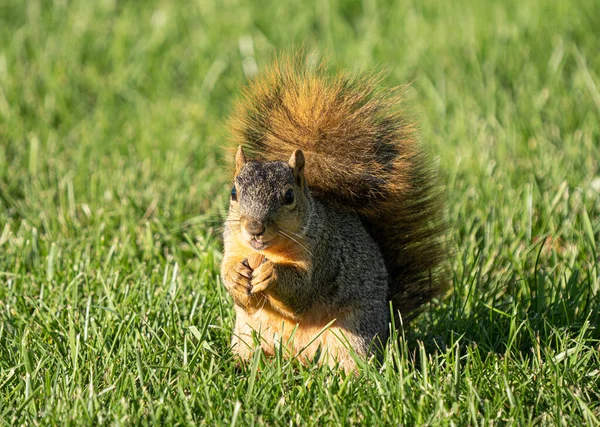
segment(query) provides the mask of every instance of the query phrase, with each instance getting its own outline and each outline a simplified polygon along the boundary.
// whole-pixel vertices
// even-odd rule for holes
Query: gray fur
[[[257,162],[253,161],[247,163],[240,172],[235,181],[240,207],[240,214],[250,218],[263,221],[272,220],[278,210],[283,204],[283,197],[285,190],[295,181],[290,167],[286,163],[278,161],[272,162]]]
[[[366,231],[357,214],[349,212],[333,202],[320,200],[311,195],[302,177],[295,177],[290,166],[284,162],[248,162],[241,169],[235,180],[238,201],[230,206],[230,218],[253,218],[264,222],[269,227],[277,226],[278,220],[283,216],[294,215],[301,223],[302,242],[311,254],[312,264],[308,273],[292,267],[277,265],[277,283],[269,292],[293,310],[294,318],[299,324],[316,313],[328,315],[328,320],[338,319],[336,326],[341,328],[355,351],[362,356],[367,355],[374,339],[387,340],[389,331],[388,276],[383,258],[377,245]],[[296,195],[295,207],[291,210],[284,206],[283,194],[292,185]],[[235,221],[226,225],[226,232],[236,232],[240,222]],[[227,257],[228,244],[226,239],[225,252]],[[223,270],[223,278],[228,273]]]

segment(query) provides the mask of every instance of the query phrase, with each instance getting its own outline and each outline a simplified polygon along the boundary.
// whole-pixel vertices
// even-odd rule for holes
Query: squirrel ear
[[[289,165],[293,170],[295,176],[302,174],[305,164],[305,159],[302,150],[298,149],[293,152],[293,153],[289,161]]]
[[[241,144],[238,148],[235,159],[235,174],[238,175],[244,165],[246,164],[247,160],[242,148]]]

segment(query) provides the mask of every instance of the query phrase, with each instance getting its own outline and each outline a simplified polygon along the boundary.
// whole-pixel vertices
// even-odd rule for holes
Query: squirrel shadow
[[[593,340],[600,340],[600,329],[589,326],[600,324],[600,294],[593,295],[590,276],[581,278],[579,271],[574,271],[567,283],[562,286],[556,282],[540,280],[540,272],[528,275],[519,280],[511,279],[507,284],[499,283],[494,289],[489,288],[476,298],[455,293],[440,302],[434,303],[409,324],[402,327],[407,346],[412,350],[419,349],[421,345],[428,354],[445,352],[455,346],[475,348],[483,356],[489,353],[500,354],[515,352],[525,355],[531,353],[536,346],[556,346],[556,342],[581,336]],[[498,292],[499,286],[505,286],[504,292]],[[502,295],[495,298],[490,295]],[[521,292],[516,292],[517,286]]]

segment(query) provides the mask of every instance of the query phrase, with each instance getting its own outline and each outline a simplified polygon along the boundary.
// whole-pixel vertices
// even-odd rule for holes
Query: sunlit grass
[[[27,1],[7,0],[0,3],[0,417],[6,424],[131,423],[323,425],[329,423],[471,425],[504,424],[598,424],[600,417],[600,170],[600,54],[600,3],[593,1],[442,2],[438,1],[197,2]],[[274,50],[297,46],[329,56],[335,68],[387,70],[386,85],[411,83],[406,104],[418,122],[423,141],[432,148],[447,183],[454,293],[406,327],[387,352],[382,367],[365,363],[357,376],[257,355],[250,365],[239,367],[228,347],[233,319],[232,303],[219,280],[220,245],[215,232],[227,196],[228,179],[221,147],[228,142],[225,119],[245,80],[266,67]]]

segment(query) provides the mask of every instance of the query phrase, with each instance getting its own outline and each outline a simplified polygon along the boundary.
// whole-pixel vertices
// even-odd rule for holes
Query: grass
[[[3,424],[282,424],[581,425],[600,424],[600,54],[600,3],[594,0],[477,2],[338,0],[310,2],[206,1],[189,2],[43,1],[4,0],[0,5],[0,419]],[[301,44],[311,51],[327,51],[334,65],[349,70],[387,68],[386,85],[412,83],[407,102],[420,123],[421,136],[437,157],[447,181],[454,293],[419,317],[388,350],[382,369],[366,364],[355,378],[327,368],[256,357],[250,365],[238,368],[228,347],[233,319],[232,303],[217,277],[221,246],[207,220],[226,203],[228,184],[221,147],[228,140],[223,121],[246,79],[265,67],[275,48],[288,49]]]

